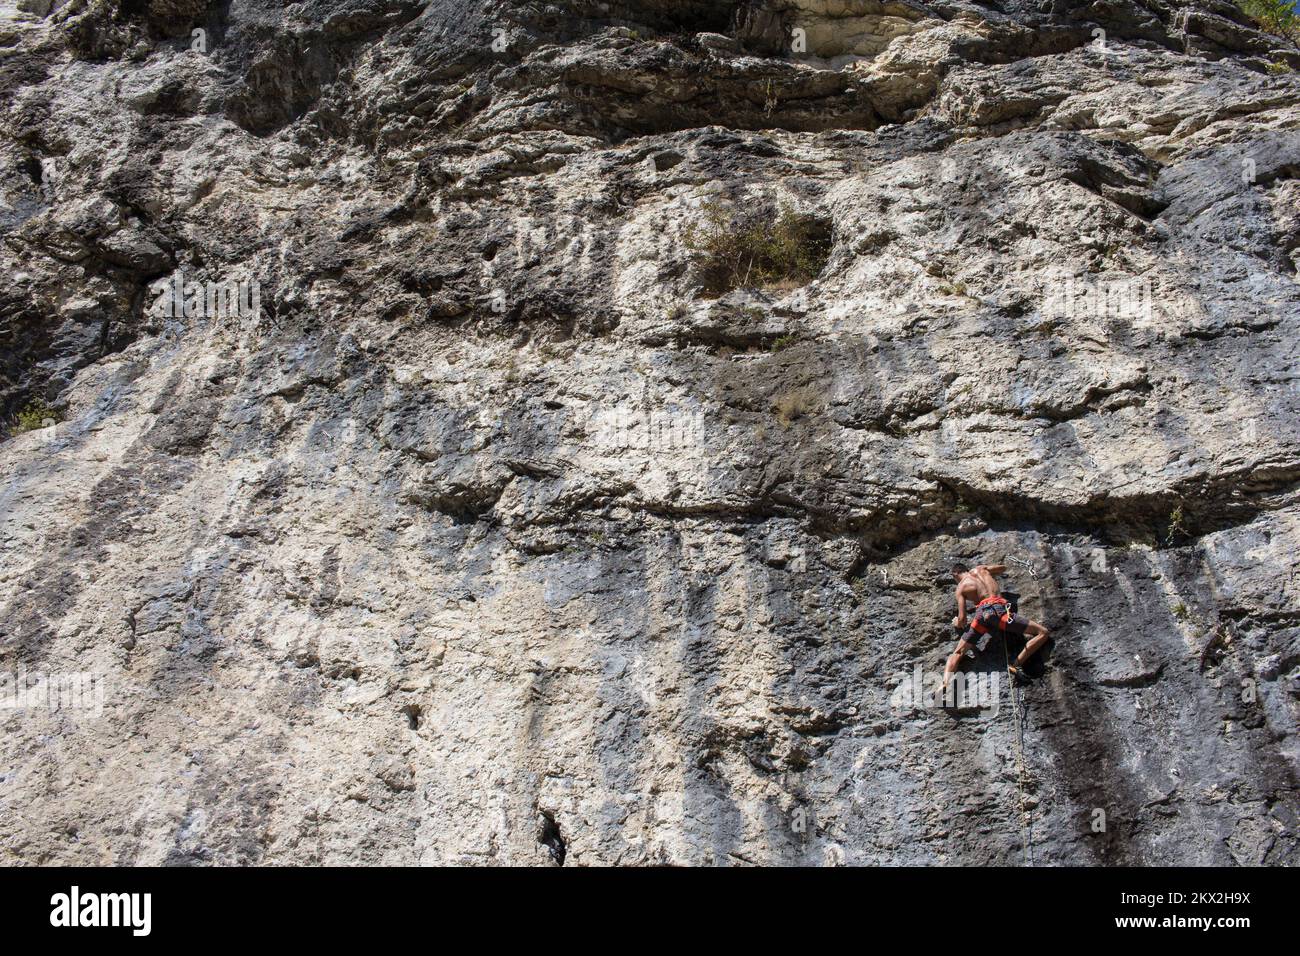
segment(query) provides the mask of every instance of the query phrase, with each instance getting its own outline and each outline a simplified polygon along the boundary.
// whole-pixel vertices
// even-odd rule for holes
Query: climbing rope
[[[1022,848],[1026,866],[1033,867],[1032,842],[1032,825],[1031,812],[1026,799],[1025,782],[1027,775],[1024,758],[1024,742],[1023,735],[1024,727],[1019,704],[1019,690],[1010,673],[1010,662],[1008,646],[1005,633],[1003,637],[1004,654],[1007,664],[1009,691],[1012,703],[1012,713],[1016,728],[1017,786],[1020,800]]]
[[[1026,866],[1033,866],[1032,841],[1032,816],[1026,798],[1025,785],[1027,774],[1024,758],[1024,725],[1023,710],[1020,705],[1019,692],[1016,682],[1010,675],[1010,660],[1008,643],[1004,632],[1003,636],[1004,656],[1006,660],[1010,696],[1012,703],[1012,713],[1016,728],[1017,787],[1020,799],[1022,846]],[[1035,591],[1039,591],[1038,584],[1039,574],[1031,563],[1010,554],[1009,559],[1027,569],[1034,582]]]

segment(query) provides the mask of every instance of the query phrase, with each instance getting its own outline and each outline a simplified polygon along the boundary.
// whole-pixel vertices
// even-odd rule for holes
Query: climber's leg
[[[1017,682],[1023,678],[1023,667],[1028,658],[1040,648],[1047,638],[1046,629],[1041,625],[1008,609],[998,620],[998,625],[1003,634],[1004,641],[1011,635],[1028,638],[1026,645],[1013,663],[1008,663],[1008,671],[1013,681]]]
[[[946,690],[952,674],[958,669],[960,662],[966,651],[971,649],[975,646],[967,637],[973,633],[968,629],[959,642],[955,650],[948,659],[945,668],[943,678],[943,686]]]
[[[1047,628],[1038,622],[1029,620],[1026,624],[1023,634],[1029,639],[1025,646],[1016,659],[1016,667],[1021,666],[1041,648],[1049,638],[1050,634]]]

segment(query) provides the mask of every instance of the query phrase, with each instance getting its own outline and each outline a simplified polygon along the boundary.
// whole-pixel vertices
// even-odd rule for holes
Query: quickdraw
[[[1008,559],[1024,567],[1035,581],[1039,578],[1039,574],[1032,564],[1011,554]]]

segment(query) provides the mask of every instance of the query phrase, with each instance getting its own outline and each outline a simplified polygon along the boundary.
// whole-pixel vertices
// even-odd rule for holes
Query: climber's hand
[[[952,623],[953,627],[960,630],[964,630],[967,626],[967,620],[965,616],[959,615],[954,617]]]

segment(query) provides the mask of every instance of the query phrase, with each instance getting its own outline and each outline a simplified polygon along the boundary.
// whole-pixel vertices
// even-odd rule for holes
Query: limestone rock
[[[0,220],[0,402],[10,424],[25,407],[51,417],[0,441],[0,675],[0,806],[0,863],[939,864],[943,863],[1295,865],[1300,657],[1300,394],[1293,350],[1300,324],[1300,85],[1295,48],[1223,2],[981,5],[963,0],[785,0],[520,4],[494,0],[255,0],[233,5],[70,0],[0,12]],[[964,706],[936,706],[931,687],[953,645],[951,563],[1006,563],[1008,587],[1055,638],[1024,688],[1024,781],[999,640],[966,663]],[[705,246],[748,224],[748,248],[793,265],[785,279],[744,268],[710,291]]]

